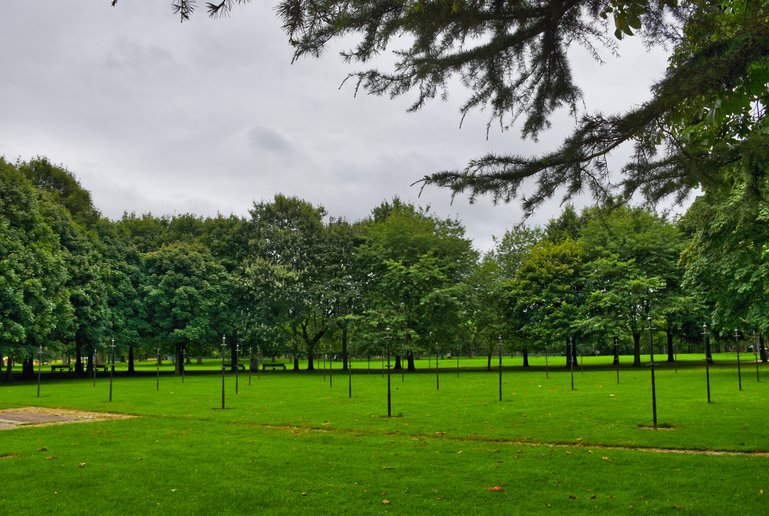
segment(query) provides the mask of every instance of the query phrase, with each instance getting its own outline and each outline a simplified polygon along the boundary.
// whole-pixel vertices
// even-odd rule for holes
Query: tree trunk
[[[633,331],[632,336],[633,334],[633,352],[634,356],[633,367],[637,367],[641,366],[640,351],[640,347],[641,333],[638,331]]]
[[[75,349],[76,354],[75,371],[75,375],[83,375],[84,369],[82,359],[82,349],[80,343],[76,342]]]
[[[766,350],[764,346],[764,339],[763,335],[759,335],[759,346],[760,358],[762,362],[766,363],[767,361],[767,355]]]
[[[668,322],[666,328],[667,348],[667,352],[668,356],[667,361],[671,363],[675,361],[675,357],[673,343],[673,330],[671,325],[669,321]]]
[[[310,371],[314,370],[314,360],[313,351],[311,348],[308,353],[308,359],[307,370]]]
[[[180,376],[184,370],[184,344],[178,342],[175,346],[175,373]]]
[[[134,347],[131,343],[129,346],[128,359],[128,374],[133,375],[135,372],[135,367],[134,360],[135,362],[134,351]]]
[[[492,360],[492,354],[493,353],[489,352],[487,358],[487,370],[491,370]]]
[[[529,365],[528,355],[528,351],[527,347],[524,347],[523,350],[523,367],[528,369]]]
[[[294,355],[293,360],[293,371],[298,372],[299,372],[299,359],[297,355]]]
[[[413,351],[409,351],[407,354],[407,370],[410,371],[414,371],[416,370],[415,365],[415,360]]]
[[[400,355],[396,355],[395,358],[395,364],[393,368],[394,371],[400,371],[402,368]]]

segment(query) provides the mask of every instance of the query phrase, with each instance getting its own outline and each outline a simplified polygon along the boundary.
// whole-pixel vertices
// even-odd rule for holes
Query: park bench
[[[274,370],[279,367],[283,369],[285,371],[286,367],[285,363],[271,362],[263,362],[262,365],[263,370],[266,370],[267,367],[269,367],[273,370]]]
[[[71,365],[67,364],[58,364],[56,365],[51,365],[51,372],[58,371],[62,372],[66,369],[69,372],[73,371]]]
[[[243,363],[237,363],[237,368],[241,370],[241,371],[245,371],[245,364]],[[224,365],[226,369],[231,369],[232,365],[231,363],[225,363]]]

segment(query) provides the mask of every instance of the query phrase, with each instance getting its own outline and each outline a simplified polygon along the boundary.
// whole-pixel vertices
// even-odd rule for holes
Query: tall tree
[[[185,352],[196,351],[202,353],[215,347],[222,334],[220,314],[228,302],[226,294],[230,279],[224,268],[214,260],[206,248],[197,244],[175,243],[145,254],[144,261],[146,270],[143,291],[148,322],[151,326],[153,342],[174,349],[177,373],[181,373],[184,366],[183,357]]]
[[[9,358],[8,371],[14,358],[26,356],[31,346],[48,345],[50,336],[55,333],[57,328],[65,328],[70,324],[72,309],[66,285],[69,277],[65,254],[60,245],[58,236],[52,229],[41,212],[39,195],[33,186],[17,167],[0,158],[0,345],[7,349]]]

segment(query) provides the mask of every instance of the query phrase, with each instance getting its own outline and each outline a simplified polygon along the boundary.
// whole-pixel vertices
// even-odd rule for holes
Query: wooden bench
[[[284,370],[286,370],[286,366],[285,363],[269,362],[263,362],[262,365],[263,370],[266,370],[267,367],[269,367],[273,370],[274,370],[279,367],[283,369]]]
[[[51,365],[51,372],[57,371],[63,372],[65,369],[69,372],[73,371],[72,370],[72,366],[68,364],[65,364],[61,365]]]
[[[245,371],[245,364],[243,363],[238,363],[237,366],[241,371]],[[232,364],[230,363],[225,363],[224,365],[226,369],[230,369],[232,368]]]

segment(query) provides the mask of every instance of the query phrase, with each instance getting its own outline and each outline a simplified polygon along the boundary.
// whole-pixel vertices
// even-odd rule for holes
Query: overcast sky
[[[354,94],[351,84],[338,88],[347,73],[359,68],[343,64],[335,52],[291,64],[292,52],[270,2],[259,0],[235,8],[231,18],[208,20],[202,2],[194,18],[182,24],[171,13],[169,0],[120,0],[114,9],[108,0],[27,0],[4,4],[0,21],[0,155],[11,161],[42,155],[74,173],[104,215],[118,219],[124,212],[209,215],[234,213],[245,216],[254,201],[270,200],[276,192],[296,196],[326,208],[330,215],[353,221],[367,216],[373,207],[394,197],[430,208],[439,216],[460,218],[478,249],[489,249],[493,235],[501,237],[506,229],[520,222],[522,213],[517,204],[495,206],[483,197],[471,206],[464,197],[451,200],[450,191],[431,187],[422,193],[410,184],[430,172],[464,167],[468,160],[490,151],[527,154],[552,148],[573,124],[567,116],[556,117],[554,127],[536,143],[521,141],[518,132],[485,131],[487,113],[473,112],[459,129],[459,108],[467,93],[452,89],[448,102],[436,101],[417,113],[406,113],[411,97],[394,100]],[[584,90],[587,111],[620,111],[647,100],[649,87],[666,67],[663,54],[648,54],[632,37],[618,59],[606,53],[601,66],[579,51],[572,53],[575,77]],[[541,225],[561,209],[557,200],[539,211],[530,222]],[[622,165],[620,156],[610,165]]]

